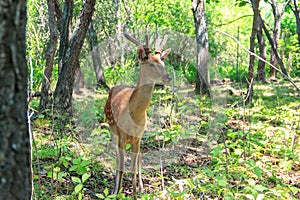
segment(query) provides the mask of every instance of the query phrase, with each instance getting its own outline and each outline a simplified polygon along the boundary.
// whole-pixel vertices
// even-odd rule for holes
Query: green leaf
[[[263,192],[263,191],[268,189],[268,188],[262,185],[255,185],[254,188],[256,191]]]
[[[105,188],[103,192],[105,196],[108,196],[109,190],[108,192],[108,188]]]
[[[236,149],[235,152],[235,154],[240,156],[241,155],[243,154],[243,150],[241,149]]]
[[[82,183],[84,183],[91,175],[86,173],[84,175],[83,173],[82,179]]]
[[[102,194],[98,194],[97,192],[96,197],[97,197],[101,199],[104,199],[106,197]]]
[[[80,178],[76,177],[71,177],[73,182],[77,183],[81,183],[81,182]]]
[[[47,177],[52,178],[52,171],[48,171],[47,173]]]
[[[64,167],[67,167],[68,165],[69,164],[67,160],[63,160],[63,163]]]
[[[247,194],[245,195],[248,199],[255,200],[255,197],[254,196],[250,194]]]
[[[87,160],[83,160],[85,161],[82,161],[80,165],[83,167],[84,167],[90,164],[91,162]]]
[[[191,189],[195,188],[195,186],[192,180],[193,179],[187,179],[187,182],[188,184]]]
[[[79,166],[75,165],[73,166],[68,170],[71,171],[75,171],[78,167]]]
[[[254,179],[249,179],[247,180],[249,184],[249,185],[254,186],[256,183]]]
[[[80,164],[81,160],[81,158],[75,158],[77,159],[73,159],[72,161],[74,165],[76,165]]]
[[[298,188],[291,186],[289,186],[289,188],[293,194],[294,195],[295,195],[299,192],[298,191],[300,192],[300,190]]]
[[[226,179],[220,176],[217,176],[216,178],[218,182],[218,185],[224,187],[228,184],[227,183]]]
[[[83,195],[84,194],[80,193],[78,195],[78,200],[82,200],[83,199]]]
[[[78,166],[77,171],[79,174],[85,174],[87,171],[86,167]]]
[[[80,192],[82,190],[83,186],[83,184],[81,183],[77,185],[76,186],[74,190],[76,194]]]
[[[73,160],[72,159],[71,157],[67,156],[64,157],[64,158],[69,161]]]
[[[263,200],[264,198],[264,194],[258,194],[256,198],[256,200]]]
[[[187,192],[176,192],[171,190],[167,190],[169,194],[170,193],[172,196],[173,197],[178,197],[176,198],[184,196],[186,193]]]
[[[253,171],[254,169],[254,172],[258,178],[261,178],[262,174],[261,173],[262,170],[258,167],[254,167]]]
[[[108,195],[107,198],[108,199],[116,199],[116,194],[110,194],[112,195]]]
[[[171,138],[167,136],[166,136],[164,140],[166,142],[170,140]]]

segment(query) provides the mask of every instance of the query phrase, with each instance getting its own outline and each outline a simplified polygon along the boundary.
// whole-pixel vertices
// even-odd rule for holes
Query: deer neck
[[[132,118],[136,124],[141,125],[145,125],[146,121],[146,110],[149,105],[150,104],[154,88],[154,83],[150,81],[148,81],[146,76],[146,74],[144,78],[142,73],[140,73],[139,79],[137,84],[131,96],[129,104],[129,111]]]

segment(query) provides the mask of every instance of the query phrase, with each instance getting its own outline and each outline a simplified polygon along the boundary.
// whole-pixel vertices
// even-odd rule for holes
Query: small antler
[[[137,45],[138,46],[142,46],[146,49],[149,49],[149,42],[148,35],[145,36],[145,41],[146,39],[145,45],[144,45],[128,34],[126,33],[124,33],[125,38],[126,38],[130,41]]]
[[[145,61],[150,57],[148,57],[151,52],[150,48],[149,47],[149,42],[148,35],[145,36],[145,45],[144,45],[128,34],[126,33],[124,33],[124,37],[128,39],[128,40],[132,42],[136,45],[138,46],[138,56],[139,60],[144,61]]]
[[[139,55],[139,58],[142,60],[144,60],[144,58],[148,58],[148,54],[152,52],[151,51],[149,47],[149,40],[148,35],[145,35],[145,45],[144,45],[128,34],[126,33],[124,33],[124,37],[128,39],[128,40],[132,42],[140,48],[143,48],[143,51],[142,51],[144,55],[142,56]]]
[[[138,46],[143,46],[143,44],[139,42],[134,38],[126,33],[124,33],[124,37],[128,39],[128,40],[132,42]]]
[[[149,49],[149,41],[147,33],[145,36],[146,43],[145,44],[145,49]]]
[[[162,43],[160,38],[159,37],[156,41],[156,48],[155,53],[157,53],[161,54],[162,51],[164,46],[165,46],[166,43],[168,38],[168,35],[165,35],[163,40]]]

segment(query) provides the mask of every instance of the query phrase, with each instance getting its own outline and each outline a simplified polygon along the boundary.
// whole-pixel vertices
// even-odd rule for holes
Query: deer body
[[[134,88],[123,85],[113,87],[110,91],[108,99],[104,109],[111,133],[112,139],[116,152],[117,167],[116,172],[115,185],[113,193],[117,195],[122,185],[122,179],[124,171],[124,160],[126,148],[126,144],[131,144],[132,150],[132,168],[131,168],[133,188],[133,194],[136,195],[136,168],[138,168],[139,189],[142,190],[143,186],[141,175],[141,160],[140,145],[146,124],[147,119],[146,110],[151,101],[155,82],[168,82],[172,79],[169,74],[165,70],[163,61],[170,51],[169,49],[162,53],[160,52],[163,47],[162,47],[166,41],[166,36],[160,47],[157,47],[158,51],[155,55],[152,55],[148,47],[148,40],[146,36],[146,45],[142,45],[129,35],[124,36],[138,46],[138,56],[141,63],[140,66],[140,72],[138,82]]]

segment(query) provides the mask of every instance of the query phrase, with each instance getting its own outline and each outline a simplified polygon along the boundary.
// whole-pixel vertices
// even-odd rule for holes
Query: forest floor
[[[144,186],[143,193],[139,194],[140,199],[300,199],[300,95],[289,83],[279,81],[274,83],[254,85],[255,93],[252,107],[243,105],[243,98],[244,92],[239,84],[229,83],[213,86],[210,100],[206,97],[195,95],[192,86],[183,85],[172,88],[168,86],[162,89],[156,89],[150,106],[147,111],[148,121],[141,146],[141,150],[143,154],[142,175]],[[35,195],[36,199],[131,199],[132,187],[130,171],[130,146],[127,147],[126,163],[122,194],[116,196],[110,194],[114,186],[115,162],[115,154],[111,144],[109,130],[105,120],[103,109],[107,96],[107,92],[103,90],[83,89],[81,94],[74,94],[75,114],[75,120],[70,122],[67,130],[60,131],[60,121],[54,117],[48,118],[41,114],[33,121],[32,132],[34,137],[33,150],[34,179]]]

